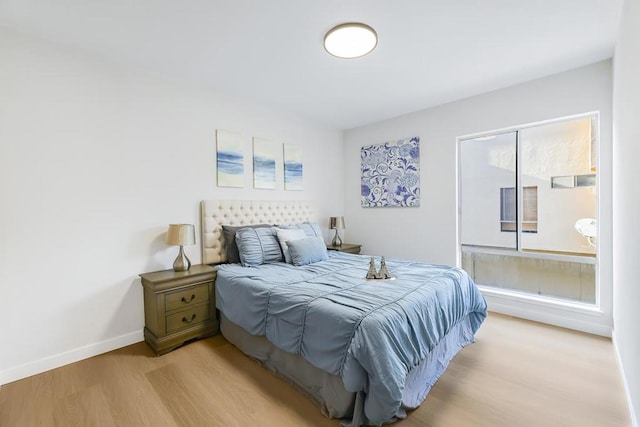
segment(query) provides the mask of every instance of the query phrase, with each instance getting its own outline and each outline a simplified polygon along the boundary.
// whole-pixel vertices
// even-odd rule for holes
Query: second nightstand
[[[216,277],[216,269],[207,265],[194,265],[188,271],[180,272],[169,270],[140,274],[144,292],[144,300],[145,322],[144,334],[145,340],[159,356],[180,346],[190,339],[208,337],[218,333],[218,322],[216,318],[214,282]]]
[[[334,250],[343,252],[348,253],[356,254],[360,254],[361,249],[361,245],[356,244],[344,243],[340,246],[327,245],[327,249],[330,250]]]

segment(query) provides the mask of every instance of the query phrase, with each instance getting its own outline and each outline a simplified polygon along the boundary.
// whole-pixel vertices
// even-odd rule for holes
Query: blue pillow
[[[326,246],[324,240],[319,237],[309,237],[303,239],[288,241],[289,252],[291,259],[291,263],[296,266],[301,266],[321,261],[328,260],[328,256]]]
[[[315,223],[305,222],[304,223],[298,224],[298,228],[303,230],[308,237],[321,237],[322,239],[322,232],[318,224]]]
[[[279,242],[283,253],[285,262],[287,263],[291,263],[291,258],[289,253],[288,242],[292,240],[296,240],[306,238],[304,231],[300,229],[285,229],[274,227],[274,231]]]
[[[240,261],[243,266],[257,266],[265,263],[282,262],[284,258],[281,250],[280,245],[274,232],[271,228],[244,228],[237,231],[235,238],[238,249]]]
[[[304,222],[299,224],[289,225],[279,225],[278,227],[282,229],[300,229],[304,231],[307,237],[323,237],[321,227],[316,223]]]
[[[225,241],[225,246],[227,257],[227,263],[241,263],[240,259],[238,249],[235,238],[237,231],[243,228],[269,228],[272,226],[269,224],[257,224],[255,225],[246,225],[236,226],[222,225],[223,233]]]

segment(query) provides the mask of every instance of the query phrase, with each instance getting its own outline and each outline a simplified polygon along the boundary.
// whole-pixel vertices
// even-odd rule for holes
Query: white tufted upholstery
[[[226,262],[226,254],[224,237],[222,231],[222,225],[230,225],[234,226],[264,223],[269,224],[293,224],[307,221],[317,222],[313,202],[307,201],[275,201],[267,200],[263,201],[231,200],[206,200],[201,202],[202,264],[209,264]]]

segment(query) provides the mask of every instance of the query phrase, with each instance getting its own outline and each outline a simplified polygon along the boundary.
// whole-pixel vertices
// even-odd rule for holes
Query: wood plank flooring
[[[0,390],[0,426],[238,426],[339,426],[339,421],[326,419],[313,404],[289,385],[257,364],[219,336],[195,342],[157,358],[145,343],[140,343],[2,386]],[[393,424],[398,427],[459,426],[631,426],[611,340],[491,313],[476,336],[476,342],[462,350],[454,359],[420,408],[411,412],[408,417]]]

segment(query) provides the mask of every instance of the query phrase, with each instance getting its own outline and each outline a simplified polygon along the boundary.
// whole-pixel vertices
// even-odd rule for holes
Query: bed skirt
[[[364,391],[352,392],[345,390],[341,377],[330,374],[312,365],[300,356],[283,351],[271,344],[265,337],[252,335],[226,318],[221,311],[221,331],[224,337],[244,353],[255,359],[261,364],[291,384],[314,402],[325,416],[332,418],[339,418],[343,420],[343,426],[355,427],[368,424],[364,411],[364,401],[366,397]],[[396,415],[398,419],[406,417],[406,410],[416,409],[425,399],[432,386],[445,370],[452,358],[466,345],[473,342],[473,333],[468,316],[452,328],[449,332],[421,363],[412,369],[407,375],[402,401],[402,406]]]

